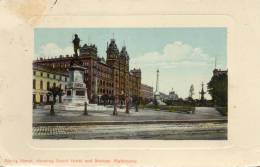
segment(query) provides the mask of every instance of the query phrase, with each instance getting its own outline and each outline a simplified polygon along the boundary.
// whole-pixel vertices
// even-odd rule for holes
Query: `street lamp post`
[[[84,102],[84,115],[88,115],[87,106],[87,102]]]
[[[113,66],[112,71],[113,71],[112,74],[113,85],[114,91],[113,89],[114,99],[114,106],[113,115],[118,115],[117,109],[118,97],[116,90],[116,85],[114,81],[115,81],[115,73],[114,75],[115,71]]]
[[[118,97],[116,95],[114,101],[114,106],[113,115],[118,115],[117,109]]]

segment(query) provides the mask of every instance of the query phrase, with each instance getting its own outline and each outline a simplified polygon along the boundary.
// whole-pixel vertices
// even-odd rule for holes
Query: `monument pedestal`
[[[69,81],[67,85],[66,92],[66,94],[63,100],[63,102],[60,106],[60,109],[63,110],[84,110],[84,107],[85,101],[88,105],[89,101],[87,95],[87,90],[86,85],[84,82],[84,71],[87,70],[83,67],[75,64],[69,68]]]
[[[160,93],[159,92],[155,92],[154,97],[154,103],[158,105],[167,105],[165,103],[161,101]]]

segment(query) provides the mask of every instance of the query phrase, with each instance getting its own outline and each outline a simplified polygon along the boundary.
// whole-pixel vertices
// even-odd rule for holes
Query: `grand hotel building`
[[[92,44],[85,44],[80,48],[79,55],[79,59],[82,61],[83,65],[86,69],[85,73],[85,77],[86,85],[88,89],[88,96],[89,100],[93,102],[98,97],[103,95],[114,96],[123,96],[127,95],[132,96],[140,96],[141,84],[141,69],[135,69],[129,70],[129,56],[125,46],[122,47],[120,52],[116,44],[115,39],[111,39],[110,44],[107,43],[106,60],[104,58],[100,58],[97,54],[97,47]],[[70,66],[70,63],[74,56],[64,55],[66,56],[61,56],[54,58],[47,59],[41,58],[34,61],[33,64],[35,66],[39,66],[48,68],[58,72],[66,72]]]

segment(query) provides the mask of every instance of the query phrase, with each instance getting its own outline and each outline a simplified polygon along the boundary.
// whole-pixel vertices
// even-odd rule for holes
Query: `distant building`
[[[178,100],[178,96],[175,92],[175,90],[174,92],[173,90],[169,92],[168,100]]]
[[[66,84],[68,79],[68,75],[67,73],[55,72],[52,70],[42,66],[38,66],[34,65],[33,68],[33,102],[36,103],[47,103],[52,100],[52,97],[48,96],[48,89],[54,86],[60,87],[63,90],[67,89],[66,88]],[[58,98],[57,101],[61,102],[61,97],[56,97]]]
[[[135,69],[129,70],[129,56],[125,46],[122,47],[120,52],[116,44],[115,39],[111,39],[110,44],[107,43],[106,59],[98,56],[97,51],[97,47],[93,44],[84,44],[80,49],[79,59],[80,59],[86,69],[85,74],[85,78],[87,90],[88,98],[91,102],[96,102],[99,96],[105,95],[109,97],[118,96],[123,96],[127,95],[140,97],[141,83],[141,69]],[[74,57],[69,55],[63,56],[62,55],[57,58],[44,59],[42,58],[33,62],[34,65],[40,65],[49,67],[56,71],[66,72],[70,65],[71,61]]]
[[[141,84],[141,97],[143,100],[144,101],[152,101],[153,97],[153,87],[151,86],[149,86],[145,84]]]
[[[170,96],[162,92],[160,92],[160,98],[162,101],[166,101],[169,97]]]

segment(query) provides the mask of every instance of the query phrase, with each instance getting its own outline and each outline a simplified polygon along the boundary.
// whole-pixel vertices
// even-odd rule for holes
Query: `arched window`
[[[36,81],[37,80],[33,79],[33,89],[36,89]]]
[[[43,95],[40,95],[40,103],[44,102],[43,101]]]
[[[40,84],[40,89],[43,89],[43,81],[41,79]]]
[[[54,81],[53,86],[54,87],[56,87],[56,83]]]
[[[51,89],[50,88],[50,84],[51,83],[47,82],[47,90]]]

